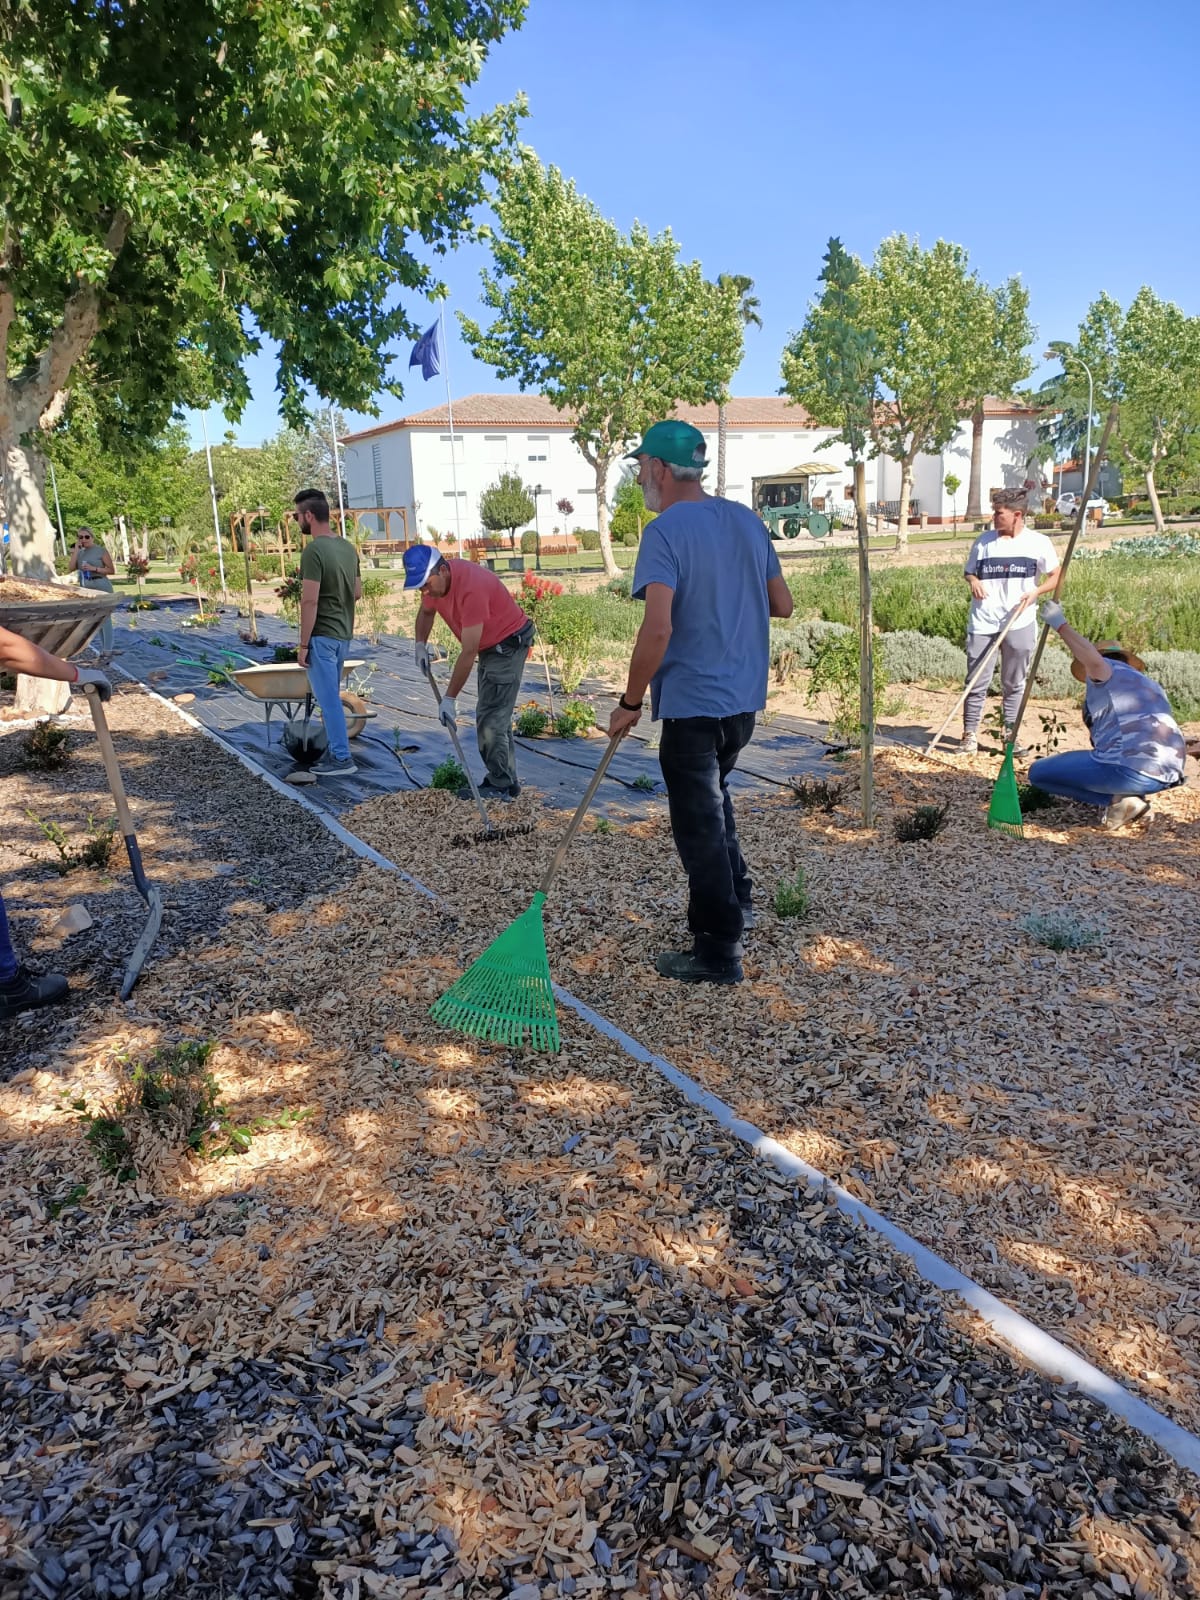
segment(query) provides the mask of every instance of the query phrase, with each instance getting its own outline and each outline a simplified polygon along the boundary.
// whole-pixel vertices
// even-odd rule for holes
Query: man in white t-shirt
[[[1056,588],[1061,564],[1048,536],[1025,528],[1026,488],[993,491],[993,527],[975,539],[963,572],[973,595],[966,628],[967,682],[974,675],[1014,607],[1023,611],[999,647],[1005,725],[1008,730],[1016,722],[1037,637],[1036,599]],[[977,737],[988,685],[983,681],[965,700],[961,753],[972,754],[978,749]]]

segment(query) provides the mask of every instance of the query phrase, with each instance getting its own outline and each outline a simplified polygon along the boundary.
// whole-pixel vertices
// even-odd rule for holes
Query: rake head
[[[522,823],[503,828],[495,828],[481,829],[471,833],[460,833],[452,836],[449,842],[452,848],[461,848],[480,843],[494,843],[535,832],[535,825],[531,823]]]
[[[528,909],[508,926],[431,1008],[431,1016],[439,1025],[481,1039],[511,1046],[558,1052],[560,1040],[542,917],[545,895],[535,895]]]
[[[1018,790],[1013,764],[1013,749],[1011,743],[1007,746],[1001,769],[992,791],[987,817],[988,827],[1005,832],[1011,836],[1023,839],[1023,823]]]

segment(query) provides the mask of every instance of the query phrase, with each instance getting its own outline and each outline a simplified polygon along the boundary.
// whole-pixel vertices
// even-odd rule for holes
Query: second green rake
[[[561,1046],[542,915],[546,897],[617,748],[619,737],[611,738],[584,795],[527,910],[513,921],[431,1008],[431,1017],[443,1027],[479,1038],[508,1045],[556,1052]]]

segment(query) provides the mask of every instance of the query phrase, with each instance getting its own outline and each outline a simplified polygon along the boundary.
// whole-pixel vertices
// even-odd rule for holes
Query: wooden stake
[[[858,549],[860,604],[860,648],[861,800],[863,825],[870,828],[874,823],[873,767],[875,710],[874,705],[872,601],[869,559],[869,529],[866,506],[865,463],[860,460],[854,463],[854,478]]]

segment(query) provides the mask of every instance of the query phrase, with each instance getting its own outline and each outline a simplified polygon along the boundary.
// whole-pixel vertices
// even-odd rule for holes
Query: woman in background
[[[113,593],[111,579],[115,572],[112,558],[106,549],[98,543],[92,530],[86,526],[80,527],[70,560],[70,570],[78,573],[81,586]],[[112,615],[106,617],[99,634],[100,652],[103,656],[111,656],[113,641]]]

